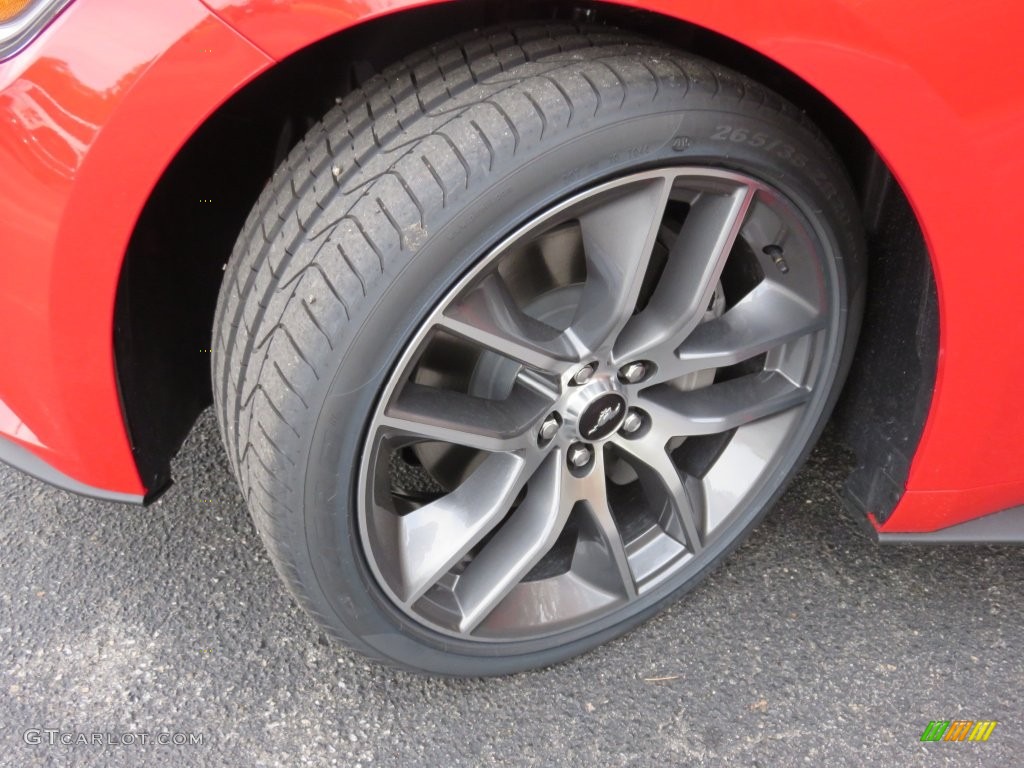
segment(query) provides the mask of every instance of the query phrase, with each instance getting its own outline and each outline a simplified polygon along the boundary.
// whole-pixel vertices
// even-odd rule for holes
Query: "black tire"
[[[814,443],[840,389],[858,331],[864,264],[860,218],[842,167],[819,133],[797,109],[760,85],[711,63],[613,30],[547,27],[478,32],[425,50],[394,65],[333,108],[290,154],[260,198],[237,242],[218,300],[212,365],[215,408],[227,450],[254,521],[279,573],[301,606],[333,637],[376,660],[431,674],[476,676],[508,673],[558,662],[624,633],[693,586],[731,550],[777,498]],[[514,227],[580,188],[646,167],[682,163],[721,167],[769,181],[810,218],[835,268],[842,326],[835,341],[841,348],[829,377],[829,392],[811,429],[771,485],[753,501],[740,533],[690,578],[633,605],[631,610],[568,635],[509,643],[464,643],[420,625],[390,602],[371,573],[356,530],[354,497],[366,426],[384,383],[418,324],[459,276]]]

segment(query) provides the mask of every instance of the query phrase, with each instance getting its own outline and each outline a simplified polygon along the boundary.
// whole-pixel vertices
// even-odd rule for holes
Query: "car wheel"
[[[376,659],[431,674],[479,676],[512,672],[561,661],[625,632],[699,582],[745,536],[780,493],[815,441],[840,388],[855,343],[864,270],[859,218],[843,169],[821,136],[792,105],[748,79],[701,59],[616,30],[545,27],[478,32],[410,56],[344,98],[296,147],[263,194],[238,241],[218,300],[213,365],[215,404],[227,450],[257,527],[281,576],[298,601],[331,636]]]

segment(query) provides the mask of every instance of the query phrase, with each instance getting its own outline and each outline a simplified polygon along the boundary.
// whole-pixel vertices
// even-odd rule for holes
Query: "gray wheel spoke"
[[[644,179],[620,190],[613,190],[614,195],[579,216],[587,269],[587,277],[578,311],[570,328],[582,347],[596,352],[610,346],[633,313],[661,223],[672,184],[672,174]]]
[[[668,352],[654,358],[658,365],[657,373],[650,383],[674,379],[696,371],[713,369],[736,364],[771,350],[802,336],[821,330],[825,324],[825,315],[776,284],[765,281],[723,315],[697,326],[675,353]]]
[[[810,396],[810,390],[795,385],[784,376],[776,372],[765,371],[690,391],[680,391],[667,385],[656,386],[644,391],[639,398],[640,406],[648,412],[660,431],[673,437],[722,433],[757,420],[804,404]]]
[[[670,457],[666,449],[669,436],[653,430],[642,438],[635,440],[615,439],[616,449],[627,456],[647,494],[652,500],[663,500],[664,504],[658,522],[667,533],[695,553],[703,549],[702,524],[704,517],[704,497],[700,480],[696,478],[684,477]]]
[[[637,596],[637,588],[621,534],[613,516],[608,502],[603,452],[598,452],[595,458],[595,463],[588,476],[580,482],[581,495],[584,504],[603,540],[610,563],[601,565],[610,565],[618,577],[623,593],[628,600]]]
[[[564,452],[556,449],[550,452],[530,480],[525,498],[499,531],[476,556],[461,575],[455,588],[455,593],[462,615],[459,625],[460,632],[469,633],[484,619],[536,564],[557,540],[570,514],[573,504],[572,496],[565,491],[572,479],[565,468]]]
[[[450,493],[399,518],[396,536],[396,543],[402,592],[401,599],[407,603],[415,602],[478,542],[502,520],[539,460],[536,454],[524,457],[506,453],[489,455],[459,487]]]
[[[522,386],[514,387],[511,395],[505,400],[493,400],[408,382],[380,420],[382,426],[401,432],[426,439],[446,442],[486,451],[512,451],[525,449],[535,445],[537,441],[535,430],[537,419],[545,414],[551,401],[533,389]]]
[[[538,370],[555,373],[559,373],[579,359],[579,354],[571,342],[571,337],[525,314],[516,304],[501,276],[496,272],[489,275],[464,298],[452,304],[439,319],[437,325],[452,333]]]
[[[701,193],[692,204],[682,229],[672,247],[660,280],[643,311],[629,319],[615,343],[613,357],[617,361],[649,357],[658,348],[664,346],[674,350],[701,321],[712,298],[723,268],[739,233],[755,194],[753,187],[733,184],[729,192],[711,190]]]

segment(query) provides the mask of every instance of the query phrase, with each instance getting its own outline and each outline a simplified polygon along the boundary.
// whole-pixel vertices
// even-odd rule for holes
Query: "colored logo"
[[[997,721],[980,721],[959,720],[955,721],[930,721],[921,736],[919,741],[987,741],[997,725]]]

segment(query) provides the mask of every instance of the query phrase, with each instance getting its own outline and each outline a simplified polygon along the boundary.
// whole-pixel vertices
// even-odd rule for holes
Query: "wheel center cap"
[[[613,392],[609,392],[598,397],[589,403],[580,416],[578,424],[579,433],[582,438],[589,441],[601,440],[616,431],[624,418],[626,411],[626,402],[622,396]]]

